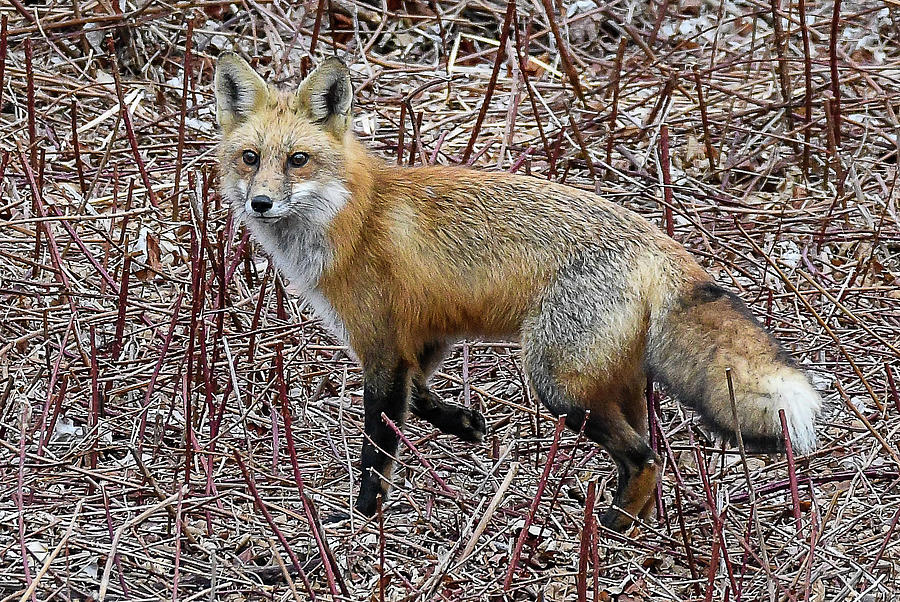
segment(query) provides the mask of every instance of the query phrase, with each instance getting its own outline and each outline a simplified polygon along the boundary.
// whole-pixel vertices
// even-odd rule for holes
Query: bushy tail
[[[652,376],[666,386],[682,402],[696,409],[717,432],[735,441],[734,421],[725,369],[731,369],[738,420],[742,439],[747,448],[757,451],[779,451],[785,449],[779,410],[784,410],[793,449],[798,453],[808,453],[816,447],[815,422],[821,407],[821,399],[808,380],[774,338],[767,333],[737,296],[708,281],[690,285],[651,325],[647,359]]]

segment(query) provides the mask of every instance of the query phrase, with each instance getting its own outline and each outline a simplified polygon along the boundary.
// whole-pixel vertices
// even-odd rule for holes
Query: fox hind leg
[[[621,406],[623,414],[631,427],[644,438],[649,438],[648,404],[643,387],[645,384],[641,378],[625,395],[620,398],[622,402]],[[637,516],[642,519],[647,519],[656,508],[655,497],[651,495],[645,506]],[[651,386],[651,381],[647,380],[646,386]]]
[[[643,404],[640,385],[599,387],[580,396],[569,392],[579,388],[584,382],[566,388],[566,377],[554,373],[547,361],[531,362],[527,366],[533,387],[544,405],[556,416],[566,414],[566,425],[578,432],[583,426],[585,436],[600,445],[609,452],[617,467],[618,483],[612,506],[601,518],[602,525],[621,532],[629,527],[634,517],[644,518],[652,508],[652,494],[658,478],[658,458],[647,443],[641,423],[646,421],[645,414],[633,404]]]
[[[436,370],[447,353],[448,345],[443,342],[433,342],[424,346],[418,356],[419,367],[412,375],[412,393],[410,407],[413,414],[427,421],[444,433],[454,435],[463,440],[477,442],[482,441],[486,433],[486,424],[483,415],[478,411],[445,401],[428,387],[427,379]]]

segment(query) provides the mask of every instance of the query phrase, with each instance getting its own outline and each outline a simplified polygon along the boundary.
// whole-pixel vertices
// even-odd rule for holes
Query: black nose
[[[251,203],[251,208],[256,212],[262,214],[272,208],[273,204],[272,200],[269,196],[263,195],[257,195],[252,198]]]

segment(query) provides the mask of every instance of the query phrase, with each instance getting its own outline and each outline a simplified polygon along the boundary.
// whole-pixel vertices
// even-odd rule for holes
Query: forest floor
[[[228,0],[11,2],[0,13],[0,600],[621,600],[896,600],[900,594],[900,193],[897,189],[900,98],[900,4],[895,0],[805,2],[801,0],[519,1],[511,14],[502,0],[232,1]],[[691,412],[660,391],[653,441],[664,462],[654,517],[625,535],[609,532],[595,520],[614,492],[615,469],[607,454],[569,431],[560,434],[527,385],[515,343],[473,340],[457,344],[432,384],[443,397],[484,412],[490,431],[483,445],[461,442],[412,417],[405,427],[391,496],[378,517],[323,525],[319,517],[350,509],[357,485],[362,416],[360,368],[340,342],[328,334],[230,215],[216,192],[216,131],[212,79],[216,55],[234,48],[270,80],[294,87],[308,68],[333,53],[350,64],[357,96],[353,128],[369,149],[397,164],[473,164],[481,169],[515,171],[593,191],[642,214],[689,249],[720,284],[740,295],[804,368],[825,400],[817,452],[801,457],[748,455],[714,440]]]

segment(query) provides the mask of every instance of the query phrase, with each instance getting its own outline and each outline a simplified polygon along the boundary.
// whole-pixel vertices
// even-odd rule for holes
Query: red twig
[[[186,32],[183,71],[183,80],[178,133],[172,202],[172,218],[177,221],[179,212],[180,186],[185,136],[185,127],[189,81],[191,77],[191,59],[192,39],[194,24],[194,17],[188,19]]]
[[[648,126],[655,123],[657,117],[661,111],[665,114],[664,109],[670,101],[677,82],[677,74],[674,74],[665,81],[655,103],[644,122]]]
[[[376,498],[376,511],[378,523],[379,539],[379,567],[378,596],[379,602],[385,602],[385,591],[387,583],[387,579],[385,573],[385,538],[384,527],[383,504],[383,496],[380,493]]]
[[[242,261],[250,240],[249,232],[245,230],[242,235],[241,240],[233,252],[233,258],[226,273],[226,284],[230,282],[235,271]]]
[[[654,25],[647,43],[651,48],[655,45],[662,22],[666,15],[669,4],[669,0],[662,0],[661,6],[654,22]]]
[[[663,123],[660,127],[659,147],[660,151],[660,162],[664,187],[663,189],[665,206],[664,207],[666,231],[669,237],[674,237],[674,224],[672,208],[673,198],[672,185],[670,171],[669,142],[668,126]]]
[[[885,366],[886,375],[891,397],[899,414],[900,412],[900,395],[898,395],[898,389],[894,379],[893,373],[890,366],[886,361]]]
[[[97,445],[99,438],[99,419],[101,411],[101,403],[99,385],[99,364],[97,356],[96,333],[95,327],[92,324],[89,329],[90,347],[90,382],[91,392],[89,409],[88,414],[88,423],[89,429],[92,433],[90,444],[90,449],[89,460],[91,470],[96,469],[98,460]],[[92,479],[89,486],[89,492],[93,495],[94,487],[94,483]]]
[[[717,536],[713,543],[713,555],[714,559],[710,565],[716,565],[716,549],[717,545],[722,555],[726,568],[731,586],[733,590],[737,590],[737,587],[734,575],[733,565],[730,559],[724,533],[724,517],[720,514],[716,505],[712,487],[710,481],[706,466],[706,461],[698,445],[694,447],[695,454],[697,459],[698,467],[706,496],[707,506],[712,516],[713,522],[713,526]],[[711,579],[714,574],[714,567],[711,570]],[[690,438],[693,445],[693,438],[692,434]]]
[[[611,164],[612,158],[612,152],[615,138],[616,124],[618,117],[618,110],[620,91],[621,72],[624,53],[626,45],[626,38],[622,37],[620,40],[613,66],[611,80],[609,84],[613,92],[613,96],[609,119],[606,146],[606,160],[607,164]]]
[[[599,575],[600,569],[599,535],[598,522],[594,519],[591,524],[591,558],[593,570],[592,571],[592,580],[594,596],[593,599],[596,602],[600,597]]]
[[[597,480],[592,480],[588,485],[584,514],[584,526],[582,530],[581,537],[579,556],[578,572],[576,578],[576,586],[578,602],[587,602],[587,570],[588,558],[590,554],[591,542],[591,535],[594,519],[594,508],[596,496]]]
[[[252,362],[255,356],[256,338],[263,305],[266,295],[268,282],[274,272],[274,265],[270,262],[264,275],[260,287],[256,306],[251,323],[250,331],[248,339],[247,355],[248,361]]]
[[[115,334],[112,349],[112,355],[114,360],[118,360],[121,353],[128,299],[129,279],[131,268],[131,256],[126,250],[121,273],[118,302],[118,310],[115,328]]]
[[[172,601],[177,602],[178,598],[178,586],[180,569],[181,551],[181,547],[182,513],[184,496],[188,487],[186,486],[179,489],[175,515],[175,546],[173,575],[172,594]]]
[[[824,239],[828,224],[831,223],[831,216],[838,202],[843,202],[844,190],[844,180],[843,169],[838,148],[839,126],[837,122],[839,115],[834,108],[834,99],[826,97],[823,102],[825,111],[827,131],[826,136],[828,154],[830,155],[836,183],[836,194],[829,207],[822,221],[822,225],[817,242],[821,245]],[[823,175],[823,180],[827,180],[827,173]]]
[[[803,126],[804,134],[804,142],[801,167],[804,178],[808,180],[809,172],[810,143],[812,119],[812,99],[813,91],[812,87],[811,62],[809,31],[806,18],[806,0],[799,0],[799,16],[804,55],[804,81],[805,85]]]
[[[522,76],[522,80],[528,96],[537,128],[543,145],[544,151],[548,159],[551,153],[550,144],[546,135],[536,100],[529,79],[527,63],[524,57],[528,55],[529,37],[526,33],[524,42],[521,38],[519,28],[515,26],[514,31],[515,42],[514,46],[517,54],[517,59],[519,63],[519,71]]]
[[[101,264],[97,260],[73,227],[65,220],[60,220],[59,223],[67,233],[78,248],[104,281],[107,284],[111,287],[114,293],[119,294],[120,290],[119,284],[115,280]],[[58,217],[63,215],[58,208],[50,205],[49,209]]]
[[[452,498],[456,500],[460,499],[459,493],[448,485],[444,479],[439,475],[427,459],[410,440],[406,437],[395,423],[384,413],[381,414],[382,419],[395,433],[403,444],[408,448],[431,475],[444,492]]]
[[[159,205],[152,187],[146,167],[141,157],[138,143],[135,134],[127,104],[126,104],[118,66],[116,56],[114,41],[112,37],[108,37],[107,42],[108,50],[115,87],[121,114],[131,149],[150,202],[153,206],[158,208]]]
[[[398,130],[397,143],[397,165],[401,165],[403,164],[405,149],[405,127],[407,107],[407,103],[401,103],[400,109]]]
[[[698,100],[698,104],[701,114],[701,122],[704,134],[704,142],[710,171],[714,171],[716,162],[716,152],[712,144],[711,133],[709,125],[707,106],[703,92],[701,76],[698,69],[695,67],[693,72],[695,81]]]
[[[775,63],[775,67],[779,80],[783,101],[786,105],[784,111],[785,119],[788,131],[794,130],[792,99],[790,84],[789,67],[785,54],[785,37],[782,23],[781,4],[781,0],[770,0],[770,7],[773,19],[775,52],[777,59]]]
[[[895,529],[900,519],[900,509],[899,507],[892,519],[887,532],[878,552],[872,562],[870,568],[870,572],[874,573],[878,563],[881,559],[885,551],[887,546],[890,542]]]
[[[102,496],[106,520],[107,528],[111,543],[114,538],[114,529],[110,509],[109,498],[105,486],[102,484],[100,488]],[[123,594],[128,598],[130,589],[127,586],[120,560],[120,556],[117,551],[114,556],[114,562],[116,566],[118,574],[120,587],[122,588]]]
[[[567,75],[576,95],[583,104],[585,103],[585,97],[580,85],[580,80],[569,55],[566,43],[556,22],[554,14],[554,9],[550,0],[542,0],[548,20],[549,25],[555,39],[557,48],[560,54],[560,58]],[[505,43],[501,38],[501,48]]]
[[[292,419],[287,398],[287,392],[283,374],[283,359],[281,350],[279,345],[276,349],[276,373],[278,380],[278,390],[281,403],[281,410],[285,433],[285,438],[294,478],[307,520],[317,545],[324,568],[332,596],[336,598],[337,594],[336,583],[345,597],[349,598],[349,592],[338,570],[338,566],[330,549],[319,522],[317,512],[312,502],[305,494],[304,482],[297,458],[297,454],[291,428],[292,424]]]
[[[430,165],[436,164],[439,152],[449,132],[445,129],[441,134],[436,143],[428,163]]]
[[[57,381],[62,362],[66,354],[65,349],[74,325],[74,316],[71,316],[68,323],[59,346],[60,351],[54,363],[47,388],[47,398],[44,405],[40,419],[41,439],[38,446],[38,455],[41,455],[46,433],[45,431],[47,415],[53,399],[53,394]],[[67,375],[63,375],[63,381],[67,380]],[[65,389],[65,384],[63,384],[61,389]]]
[[[35,16],[32,13],[26,6],[24,6],[20,0],[10,0],[10,3],[15,7],[17,11],[31,23],[36,24]]]
[[[182,409],[184,413],[184,475],[183,484],[190,489],[193,458],[193,446],[191,441],[193,437],[193,408],[191,390],[191,384],[190,371],[185,371],[181,376],[181,387]]]
[[[3,14],[0,20],[0,109],[2,109],[3,103],[3,93],[5,86],[4,77],[7,52],[7,41],[8,37],[7,32],[8,18],[8,14]]]
[[[563,105],[565,108],[572,131],[584,157],[589,173],[594,180],[595,186],[599,185],[593,161],[586,143],[568,102],[563,101]]]
[[[554,508],[563,485],[570,473],[575,460],[576,454],[578,447],[584,438],[584,430],[590,417],[590,410],[585,413],[584,420],[574,443],[569,452],[569,457],[564,467],[557,473],[561,475],[557,480],[557,484],[553,491],[547,511],[547,515],[552,515]],[[543,524],[538,535],[539,540],[543,535],[545,524]]]
[[[810,483],[809,488],[810,499],[814,501],[811,509],[809,546],[810,550],[808,556],[804,593],[804,602],[809,602],[810,592],[812,581],[812,571],[815,560],[815,553],[819,535],[818,528],[818,518],[817,507],[815,503],[815,493]],[[887,537],[890,538],[890,533]]]
[[[841,137],[840,126],[841,120],[840,101],[841,97],[838,67],[837,44],[840,31],[840,22],[841,0],[834,0],[833,5],[832,19],[830,25],[829,54],[829,63],[831,78],[831,89],[833,97],[830,114],[833,125],[834,139],[835,144],[839,146],[841,142]]]
[[[507,0],[507,8],[503,24],[500,33],[499,45],[491,75],[479,113],[468,142],[461,158],[461,163],[465,164],[469,162],[474,144],[479,133],[495,88],[501,65],[505,57],[506,48],[510,30],[513,26],[516,7],[516,0]]]
[[[704,601],[707,602],[712,602],[715,583],[715,578],[718,567],[720,544],[718,539],[713,539],[711,553],[710,562],[708,568],[707,586]]]
[[[528,147],[514,162],[509,169],[509,173],[516,173],[520,168],[526,161],[534,151],[534,147]]]
[[[415,113],[411,104],[411,100],[406,100],[409,105],[409,110],[411,118],[411,123],[413,130],[413,147],[411,150],[408,165],[413,166],[415,162],[416,155],[418,150],[423,165],[427,163],[427,156],[421,138],[421,128],[424,115],[424,112]]]
[[[248,471],[238,451],[234,450],[233,456],[238,464],[245,482],[248,486],[257,508],[263,515],[269,526],[276,535],[289,557],[295,569],[301,577],[311,600],[317,599],[305,572],[299,562],[286,537],[278,527],[270,513],[267,507],[261,499],[253,478]]]
[[[68,375],[64,374],[60,382],[60,387],[59,391],[55,397],[55,403],[52,404],[52,411],[49,422],[42,428],[41,437],[38,448],[38,456],[43,456],[44,449],[50,440],[54,431],[56,422],[63,402],[66,396],[68,381]],[[48,398],[48,411],[50,408],[50,401]]]
[[[780,408],[779,413],[785,444],[785,450],[787,458],[787,464],[792,502],[797,534],[801,535],[801,513],[799,497],[799,492],[794,457],[788,426],[784,410]]]
[[[686,486],[674,454],[664,430],[660,428],[659,435],[661,440],[665,448],[667,458],[675,476],[676,486],[674,487],[676,507],[681,535],[685,550],[685,554],[692,577],[695,594],[699,597],[701,595],[700,584],[700,573],[697,568],[693,550],[693,544],[688,535],[684,518],[685,514],[682,501],[681,492]]]
[[[55,269],[55,275],[66,294],[66,298],[73,315],[77,314],[77,308],[70,294],[71,288],[67,274],[63,267],[63,259],[48,221],[42,221],[41,226],[47,237],[51,256],[51,260]],[[32,194],[33,202],[39,216],[46,219],[47,215],[43,205],[41,192],[35,180],[33,172],[29,163],[25,158],[21,148],[17,140],[17,152]],[[38,228],[36,232],[42,229]]]
[[[216,320],[215,325],[216,329],[214,339],[211,366],[212,371],[219,363],[221,344],[224,334],[224,319],[226,310],[227,294],[227,289],[225,271],[225,241],[226,235],[224,230],[220,230],[217,235],[216,256],[216,277],[218,281],[218,293],[216,299]]]
[[[838,482],[850,479],[861,474],[871,479],[893,479],[900,478],[900,472],[893,470],[886,470],[882,468],[871,468],[858,471],[839,471],[818,477],[812,477],[805,475],[797,476],[797,483],[821,485],[827,483]],[[781,491],[791,486],[790,478],[756,487],[755,491],[758,496],[762,496]],[[729,496],[729,500],[733,504],[746,502],[749,498],[749,493],[736,493]]]
[[[314,54],[316,49],[320,32],[322,17],[324,10],[325,0],[319,0],[317,6],[315,20],[310,45],[310,55]]]
[[[80,144],[77,129],[78,118],[77,105],[77,100],[73,98],[70,106],[72,137],[72,141],[76,167],[79,180],[79,187],[82,197],[86,196],[87,192],[87,187],[84,172],[83,163],[81,157]],[[1,95],[3,90],[0,90]],[[3,102],[0,102],[1,107]]]
[[[557,165],[562,149],[562,144],[565,132],[564,128],[560,128],[557,134],[557,137],[554,144],[551,149],[551,154],[549,159],[548,176],[548,180],[553,180],[557,172]]]
[[[178,320],[180,307],[183,299],[184,293],[179,293],[172,311],[169,328],[159,352],[159,356],[152,372],[145,396],[141,413],[140,425],[137,444],[140,451],[143,447],[143,443],[146,426],[146,420],[150,402],[151,396],[155,389],[155,385],[161,371],[174,335]]]
[[[660,449],[659,441],[661,437],[662,430],[659,424],[659,419],[660,413],[659,409],[660,395],[654,391],[654,385],[652,377],[647,379],[646,393],[648,424],[649,436],[651,449],[659,455]],[[657,516],[657,520],[664,520],[666,525],[669,525],[668,515],[665,511],[662,490],[662,483],[658,481],[655,488],[655,496]]]
[[[187,370],[184,376],[183,390],[186,434],[193,428],[193,408],[190,383],[195,381],[195,357],[196,341],[203,335],[200,326],[202,309],[204,301],[205,282],[204,247],[202,240],[205,236],[205,220],[199,219],[202,232],[198,232],[196,227],[191,227],[191,266],[192,298],[190,324],[188,331],[187,352]],[[189,484],[192,460],[192,448],[190,444],[190,437],[185,435],[185,484]]]
[[[538,483],[537,491],[525,519],[525,523],[518,537],[504,582],[503,590],[508,592],[517,568],[519,558],[527,535],[548,480],[558,448],[560,438],[565,425],[565,414],[557,418],[556,428],[542,475]]]
[[[30,162],[33,169],[37,170],[37,144],[36,121],[35,98],[33,64],[33,47],[31,38],[26,38],[24,45],[26,80],[27,118],[27,126],[29,138],[29,150]]]

